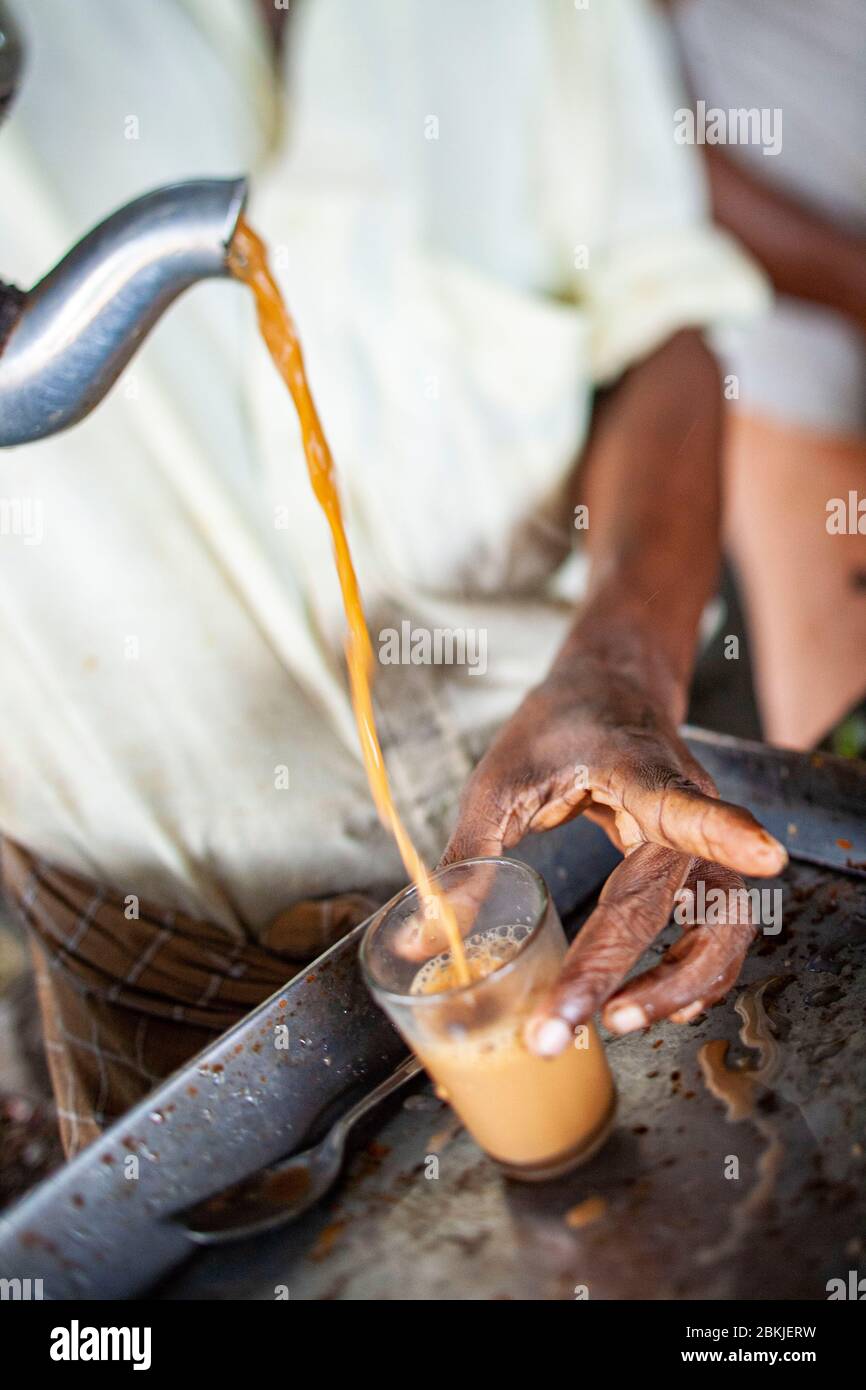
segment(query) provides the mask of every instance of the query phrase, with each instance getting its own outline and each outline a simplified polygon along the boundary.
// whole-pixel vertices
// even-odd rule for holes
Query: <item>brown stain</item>
[[[272,1174],[261,1187],[260,1194],[263,1199],[278,1205],[293,1204],[306,1196],[310,1187],[310,1173],[306,1166],[300,1165],[286,1169],[284,1172]]]
[[[346,1220],[335,1220],[321,1230],[310,1252],[310,1258],[317,1261],[327,1258],[332,1252],[334,1247],[348,1224]]]
[[[462,1123],[456,1115],[453,1115],[447,1125],[433,1134],[428,1141],[426,1152],[430,1155],[438,1155],[454,1140],[463,1128]]]
[[[783,976],[773,976],[743,990],[736,1002],[735,1008],[743,1023],[740,1033],[741,1041],[750,1048],[759,1051],[759,1065],[752,1070],[753,1081],[766,1086],[777,1076],[781,1062],[781,1052],[764,1005],[764,997],[768,989],[773,990],[784,984]]]
[[[607,1199],[598,1195],[593,1195],[572,1207],[565,1213],[564,1220],[566,1225],[571,1229],[581,1229],[596,1222],[604,1217],[607,1211],[608,1205]]]
[[[730,1068],[725,1064],[730,1045],[727,1039],[716,1039],[705,1043],[699,1051],[698,1059],[704,1082],[712,1095],[726,1106],[726,1119],[733,1124],[751,1116],[754,1106],[755,1092],[753,1080],[747,1071]]]
[[[758,1162],[758,1179],[732,1210],[728,1232],[716,1246],[697,1251],[697,1263],[708,1266],[734,1254],[745,1244],[757,1218],[765,1212],[772,1198],[784,1156],[784,1149],[775,1122],[757,1106],[760,1087],[768,1087],[780,1068],[780,1050],[763,1002],[766,991],[783,983],[781,977],[770,977],[743,990],[735,1005],[742,1022],[739,1040],[758,1053],[758,1066],[734,1068],[727,1066],[728,1039],[711,1040],[700,1048],[698,1059],[704,1081],[711,1093],[726,1106],[726,1118],[729,1123],[751,1122],[766,1142]]]
[[[41,1249],[53,1255],[57,1255],[58,1251],[56,1244],[51,1240],[34,1230],[26,1230],[19,1235],[19,1243],[22,1247],[32,1249]]]

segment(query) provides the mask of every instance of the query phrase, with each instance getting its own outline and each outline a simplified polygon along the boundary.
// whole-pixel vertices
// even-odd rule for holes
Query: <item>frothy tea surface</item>
[[[514,924],[494,927],[463,941],[463,952],[471,984],[484,979],[512,959],[531,932],[531,926]],[[413,980],[409,991],[411,995],[433,995],[453,989],[465,983],[461,972],[455,963],[452,952],[448,950],[427,961],[420,969]]]

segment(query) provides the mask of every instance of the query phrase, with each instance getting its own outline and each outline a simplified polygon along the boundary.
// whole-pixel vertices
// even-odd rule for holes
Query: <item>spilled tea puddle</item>
[[[782,977],[773,976],[744,989],[734,1006],[743,1023],[738,1034],[742,1043],[758,1053],[757,1066],[728,1066],[727,1057],[730,1044],[726,1039],[711,1040],[700,1048],[698,1059],[704,1082],[710,1092],[726,1106],[726,1119],[733,1124],[750,1120],[766,1143],[758,1163],[757,1179],[744,1198],[734,1205],[728,1234],[717,1245],[700,1249],[697,1254],[698,1263],[708,1265],[735,1254],[743,1243],[758,1216],[765,1211],[772,1197],[785,1153],[776,1123],[757,1108],[760,1089],[770,1087],[778,1073],[781,1061],[780,1049],[764,1005],[764,996],[769,987],[783,983]]]

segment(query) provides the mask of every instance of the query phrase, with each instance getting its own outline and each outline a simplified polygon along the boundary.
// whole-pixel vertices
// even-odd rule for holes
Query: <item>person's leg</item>
[[[132,916],[129,899],[47,864],[8,839],[0,843],[4,895],[26,925],[31,942],[47,1055],[64,1150],[69,1158],[153,1089],[156,1084],[284,985],[306,961],[318,955],[371,912],[374,903],[356,894],[294,904],[276,919],[262,941],[237,941],[212,924],[136,901]]]
[[[866,692],[866,534],[831,534],[827,528],[827,503],[836,497],[847,501],[850,492],[866,497],[866,438],[832,436],[736,412],[730,417],[726,464],[726,525],[728,546],[737,570],[747,612],[757,690],[766,737],[770,742],[797,748],[811,748]]]
[[[193,1026],[119,1007],[93,992],[79,989],[73,974],[60,966],[57,955],[51,955],[33,933],[30,940],[46,1054],[64,1153],[69,1159],[99,1136],[103,1128],[148,1093],[161,1079],[218,1036],[218,1031]]]

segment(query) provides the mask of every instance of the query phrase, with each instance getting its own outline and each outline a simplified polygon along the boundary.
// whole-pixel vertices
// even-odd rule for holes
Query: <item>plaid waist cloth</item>
[[[237,941],[216,925],[127,898],[50,865],[9,839],[0,842],[2,885],[7,901],[28,929],[47,1055],[65,1153],[70,1158],[181,1064],[219,1036],[374,910],[375,902],[359,894],[299,902],[281,914],[260,940]]]

